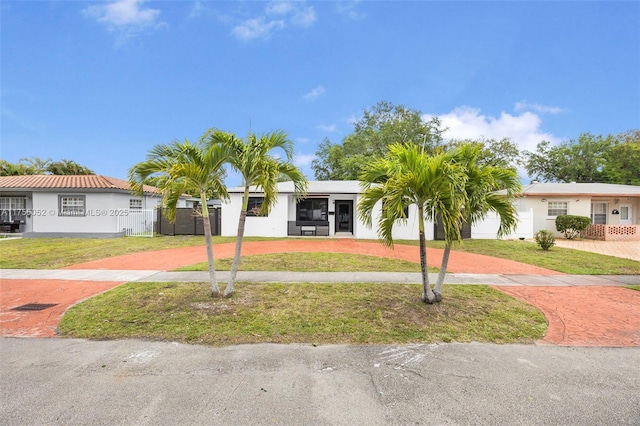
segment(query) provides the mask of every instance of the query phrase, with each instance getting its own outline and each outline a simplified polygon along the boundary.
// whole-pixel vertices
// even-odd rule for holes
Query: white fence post
[[[154,233],[155,209],[130,209],[125,211],[127,213],[117,217],[117,224],[118,230],[124,231],[126,236],[154,237]]]

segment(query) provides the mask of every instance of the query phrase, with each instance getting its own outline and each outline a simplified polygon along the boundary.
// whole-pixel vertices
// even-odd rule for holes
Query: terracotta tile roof
[[[19,176],[4,176],[0,177],[0,189],[23,189],[27,190],[42,189],[88,189],[111,190],[130,191],[129,181],[100,175],[21,175]],[[144,193],[151,193],[160,194],[160,190],[156,187],[144,185]]]

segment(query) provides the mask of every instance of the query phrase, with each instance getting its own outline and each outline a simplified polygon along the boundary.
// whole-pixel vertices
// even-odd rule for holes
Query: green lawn
[[[2,251],[3,255],[0,259],[0,268],[17,268],[54,269],[101,258],[136,252],[204,244],[204,238],[200,236],[188,236],[162,237],[144,238],[126,237],[114,239],[83,239],[53,238],[8,240],[2,242]],[[462,244],[454,246],[454,250],[480,254],[513,260],[571,274],[640,274],[640,262],[574,250],[555,247],[548,251],[540,250],[536,244],[525,241],[481,240],[465,240]],[[214,244],[233,242],[236,239],[229,237],[214,237]],[[427,241],[427,247],[440,248],[444,246],[442,241]],[[400,241],[396,244],[418,245],[418,241]],[[266,238],[258,238],[248,237],[245,241],[270,240]]]
[[[640,262],[621,258],[559,247],[553,247],[547,251],[541,250],[534,242],[515,240],[464,240],[461,244],[455,245],[453,250],[478,254],[507,259],[529,264],[569,274],[586,275],[635,275],[640,274]],[[428,241],[426,246],[434,248],[444,248],[444,241]],[[401,244],[418,245],[418,241],[401,241]]]
[[[1,242],[3,255],[0,259],[0,268],[29,269],[56,269],[75,264],[103,258],[139,252],[190,246],[205,245],[204,236],[177,236],[171,237],[159,236],[153,238],[131,237],[97,239],[83,238],[27,238]],[[214,244],[236,242],[234,237],[214,237]],[[247,238],[246,241],[264,240],[264,238]]]
[[[129,283],[97,296],[69,309],[58,328],[62,336],[97,339],[137,338],[213,345],[217,346],[252,343],[294,343],[331,344],[468,342],[475,341],[501,343],[530,343],[544,336],[547,326],[543,315],[535,308],[486,286],[445,285],[445,299],[441,304],[427,305],[420,302],[420,285],[376,284],[255,284],[239,283],[232,298],[211,298],[209,285],[202,283]]]
[[[355,254],[318,252],[308,253],[291,252],[289,253],[278,253],[246,256],[241,258],[240,270],[247,271],[285,271],[308,272],[340,271],[361,272],[420,272],[420,264],[402,260]],[[231,270],[233,259],[216,259],[215,264],[216,270],[226,271]],[[177,269],[184,271],[208,271],[208,262],[203,262]],[[437,268],[429,268],[429,272],[437,272]]]

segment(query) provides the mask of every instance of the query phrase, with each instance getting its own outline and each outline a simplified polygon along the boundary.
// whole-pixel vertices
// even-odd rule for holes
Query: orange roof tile
[[[131,191],[128,181],[120,179],[99,175],[22,175],[18,176],[0,176],[0,189],[104,189]],[[150,193],[161,194],[160,190],[156,187],[144,185],[144,193]]]

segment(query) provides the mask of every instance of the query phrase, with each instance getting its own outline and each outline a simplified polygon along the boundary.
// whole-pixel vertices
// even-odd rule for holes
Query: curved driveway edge
[[[640,346],[640,292],[624,288],[595,286],[583,287],[504,287],[492,286],[493,288],[539,308],[544,313],[549,325],[547,333],[542,342],[565,346],[620,347]]]
[[[250,241],[244,242],[242,248],[242,256],[273,253],[296,252],[317,252],[350,253],[398,259],[416,263],[420,262],[418,246],[396,244],[392,249],[378,242],[365,242],[346,239],[339,240],[296,240]],[[134,270],[171,270],[181,267],[207,261],[205,246],[192,246],[190,247],[178,248],[116,256],[69,266],[62,269],[111,269]],[[519,262],[464,252],[452,251],[448,263],[448,272],[488,274],[526,274],[559,275],[563,273]],[[233,257],[235,243],[214,244],[214,257],[220,259]],[[427,248],[427,266],[440,267],[443,249]]]
[[[548,333],[542,342],[571,346],[640,346],[640,292],[607,286],[620,284],[615,278],[567,275],[525,264],[491,257],[452,251],[451,257],[447,283],[463,282],[467,284],[499,284],[494,288],[542,309],[549,323]],[[194,272],[165,272],[168,270],[207,260],[204,245],[119,256],[85,263],[54,271],[33,271],[46,274],[38,279],[3,278],[1,287],[0,310],[0,334],[7,336],[53,336],[60,317],[69,306],[128,281],[179,280],[177,276],[206,277],[206,273]],[[418,263],[419,259],[418,247],[398,245],[392,250],[378,243],[343,240],[278,240],[280,241],[246,242],[243,246],[243,256],[267,253],[288,252],[319,252],[354,253],[407,260]],[[54,307],[41,311],[24,313],[11,310],[16,306],[29,303],[53,303]],[[234,243],[215,245],[216,257],[221,258],[233,256]],[[443,250],[429,249],[429,265],[439,266]],[[239,272],[239,281],[247,274],[263,281],[269,281],[269,272]],[[347,273],[351,277],[369,277],[366,273]],[[381,275],[365,280],[374,283]],[[411,279],[402,275],[400,283]],[[485,274],[479,279],[477,273]]]

